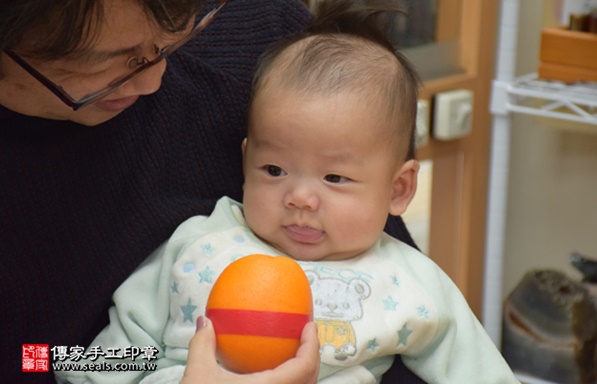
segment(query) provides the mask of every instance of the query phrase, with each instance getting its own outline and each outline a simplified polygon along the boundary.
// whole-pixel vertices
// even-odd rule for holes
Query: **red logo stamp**
[[[49,372],[49,345],[45,344],[22,344],[22,372]]]

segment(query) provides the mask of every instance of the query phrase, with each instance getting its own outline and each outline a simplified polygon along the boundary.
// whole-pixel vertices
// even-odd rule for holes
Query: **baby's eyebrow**
[[[356,155],[352,151],[338,150],[331,150],[329,151],[322,151],[321,155],[328,158],[330,162],[331,161],[336,161],[346,163],[351,163],[361,165],[366,164],[366,160]]]

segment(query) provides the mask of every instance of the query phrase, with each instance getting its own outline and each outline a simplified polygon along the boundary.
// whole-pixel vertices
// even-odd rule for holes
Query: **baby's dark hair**
[[[340,91],[356,92],[364,103],[387,103],[383,106],[388,112],[388,121],[391,125],[391,141],[396,143],[399,153],[410,159],[414,158],[414,145],[419,78],[411,63],[391,44],[384,31],[381,17],[389,12],[403,13],[403,9],[397,5],[395,0],[329,0],[322,3],[312,23],[304,32],[276,44],[266,51],[260,60],[253,81],[253,96],[271,82],[286,89],[290,89],[300,95],[316,94],[321,95],[332,95]]]

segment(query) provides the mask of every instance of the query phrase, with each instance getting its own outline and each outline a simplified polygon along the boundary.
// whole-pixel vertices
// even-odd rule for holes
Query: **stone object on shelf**
[[[513,370],[546,380],[559,383],[595,384],[597,380],[597,308],[586,286],[569,278],[561,272],[553,270],[534,270],[527,273],[505,301],[504,307],[502,343],[502,353]]]
[[[570,257],[570,261],[572,265],[580,271],[583,275],[583,281],[591,283],[597,283],[597,260],[593,260],[577,252],[573,252]]]

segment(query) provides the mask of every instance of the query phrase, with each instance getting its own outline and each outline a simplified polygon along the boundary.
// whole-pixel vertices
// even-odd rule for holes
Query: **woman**
[[[311,16],[301,2],[284,0],[234,0],[220,8],[221,3],[192,0],[97,0],[62,2],[51,0],[10,0],[0,3],[0,207],[0,239],[2,258],[0,297],[5,308],[0,346],[6,354],[2,371],[6,382],[53,382],[52,374],[27,373],[17,352],[24,343],[40,343],[66,347],[85,346],[108,323],[107,314],[112,292],[187,216],[210,213],[217,199],[226,194],[239,200],[242,185],[241,146],[253,66],[263,49],[276,39],[303,28]],[[301,355],[278,371],[247,377],[225,377],[240,382],[268,382],[273,378],[288,383],[314,382],[318,361],[314,328],[306,329]],[[223,380],[213,356],[213,329],[203,326],[192,344],[188,378]],[[395,221],[391,233],[412,243],[401,221]]]

